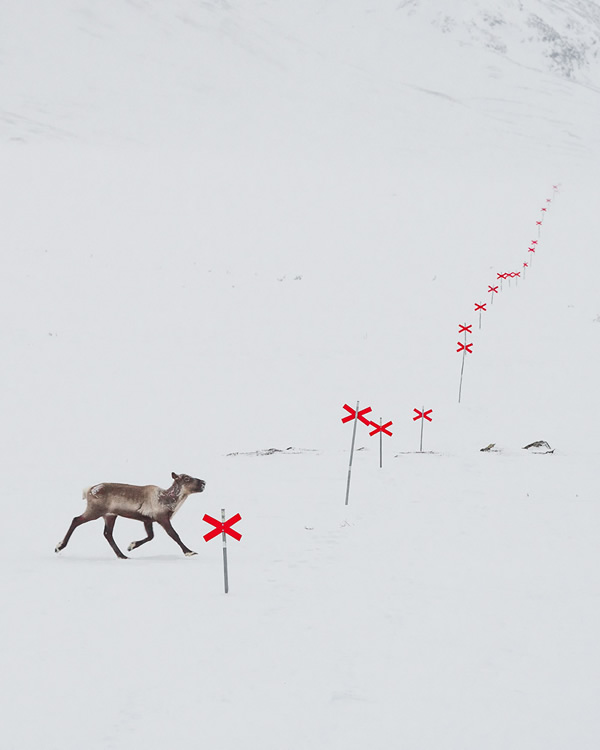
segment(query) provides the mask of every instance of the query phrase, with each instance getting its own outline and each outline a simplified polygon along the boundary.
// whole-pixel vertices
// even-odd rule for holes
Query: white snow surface
[[[600,511],[598,497],[600,342],[599,265],[600,76],[595,54],[598,2],[478,2],[461,15],[463,4],[352,0],[117,1],[41,0],[35,4],[6,0],[0,9],[1,289],[3,517],[2,549],[1,745],[12,750],[159,750],[184,745],[222,749],[357,750],[395,747],[410,750],[597,750],[600,743]],[[59,556],[52,550],[83,507],[80,488],[99,482],[169,485],[172,470],[203,478],[206,492],[190,496],[173,524],[197,556],[187,559],[159,527],[154,541],[118,560],[102,536],[102,520],[81,526]],[[352,427],[340,420],[358,400],[375,422],[394,420],[379,469],[379,441],[358,424],[349,505],[344,505]],[[569,70],[550,64],[546,40],[526,41],[533,14],[583,51],[582,63]],[[242,539],[228,544],[230,592],[224,593],[220,539],[205,543],[204,513],[217,517],[240,513]],[[474,326],[459,405],[459,323]],[[114,536],[121,549],[144,535],[141,523],[118,518]],[[414,409],[433,409],[421,453]],[[521,271],[521,279],[506,281],[491,305],[488,290],[501,272]],[[496,46],[487,43],[481,19],[495,16]],[[555,453],[533,455],[522,447],[546,439]],[[487,302],[480,331],[473,304]],[[439,28],[443,15],[460,20]]]

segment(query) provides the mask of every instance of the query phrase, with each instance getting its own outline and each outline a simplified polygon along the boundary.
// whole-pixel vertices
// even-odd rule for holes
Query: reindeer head
[[[187,494],[198,493],[204,491],[205,487],[205,481],[200,479],[194,478],[188,475],[184,474],[179,475],[173,472],[172,473],[172,477],[175,483]]]

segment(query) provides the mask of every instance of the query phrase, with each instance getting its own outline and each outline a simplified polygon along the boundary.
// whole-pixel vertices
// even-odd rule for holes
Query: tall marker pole
[[[382,456],[383,434],[383,424],[381,416],[380,418],[380,428],[379,435],[380,441],[379,439],[380,445],[380,468],[382,468]]]
[[[221,509],[221,522],[207,514],[204,515],[203,520],[213,526],[214,528],[202,537],[207,542],[218,536],[220,531],[222,535],[223,555],[224,583],[224,588],[226,595],[229,589],[228,576],[227,546],[226,539],[226,535],[230,535],[235,539],[239,541],[243,536],[231,527],[242,519],[239,513],[238,513],[230,519],[226,521],[225,509]]]
[[[224,526],[226,520],[225,509],[221,509],[221,519],[223,526],[222,536],[223,552],[224,578],[224,588],[226,595],[229,589],[228,578],[228,572],[227,549],[227,543],[226,534]]]
[[[353,430],[349,463],[346,492],[345,501],[345,505],[348,505],[349,499],[349,494],[354,450],[359,408],[359,402],[357,401],[356,411],[354,419]]]
[[[464,369],[464,365],[465,361],[466,353],[472,353],[473,343],[466,344],[466,330],[465,332],[465,343],[457,342],[459,348],[455,351],[459,352],[463,352],[461,367],[460,379],[459,388],[458,398],[458,402],[461,403],[462,386]],[[463,331],[465,329],[459,329],[459,333]]]

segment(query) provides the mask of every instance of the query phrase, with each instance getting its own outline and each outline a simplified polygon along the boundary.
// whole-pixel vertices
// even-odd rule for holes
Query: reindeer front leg
[[[166,532],[180,547],[186,556],[192,556],[198,554],[184,545],[179,536],[171,524],[169,518],[164,517],[156,520],[163,528]]]
[[[153,523],[152,521],[144,521],[144,526],[146,531],[147,537],[141,540],[132,542],[128,547],[128,551],[131,551],[146,543],[150,541],[154,538]]]

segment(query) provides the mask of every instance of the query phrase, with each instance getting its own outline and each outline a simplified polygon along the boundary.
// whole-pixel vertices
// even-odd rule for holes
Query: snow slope
[[[286,2],[39,2],[35,12],[13,0],[3,4],[0,21],[0,126],[3,259],[0,300],[4,362],[1,402],[5,520],[2,531],[4,746],[15,749],[168,747],[181,743],[251,748],[591,748],[598,746],[598,511],[596,489],[600,313],[596,284],[599,79],[592,45],[597,26],[578,27],[598,13],[597,3],[573,3],[558,13],[550,2],[479,4],[476,14],[496,12],[506,54],[483,43],[466,16],[445,35],[431,22],[446,12],[446,3]],[[102,480],[166,486],[172,470],[205,478],[206,493],[189,498],[174,525],[199,557],[185,559],[163,533],[124,563],[114,557],[97,522],[81,527],[59,557],[52,550],[82,506],[80,488]],[[349,506],[343,506],[352,426],[341,424],[342,404],[358,401],[394,426],[379,470],[377,441],[359,424]],[[523,47],[532,13],[585,50],[585,64],[569,72],[548,66],[546,41]],[[230,594],[223,595],[220,543],[204,544],[203,513],[217,514],[241,512],[242,542],[230,542]],[[547,207],[528,277],[504,286],[478,328],[473,305],[485,301],[498,273],[521,269]],[[458,404],[458,323],[474,323],[473,351],[465,363],[462,404]],[[140,534],[140,524],[120,519],[114,535],[123,548]],[[433,408],[421,455],[414,408]],[[532,456],[521,447],[542,438],[556,451]],[[492,441],[499,452],[480,453]]]

